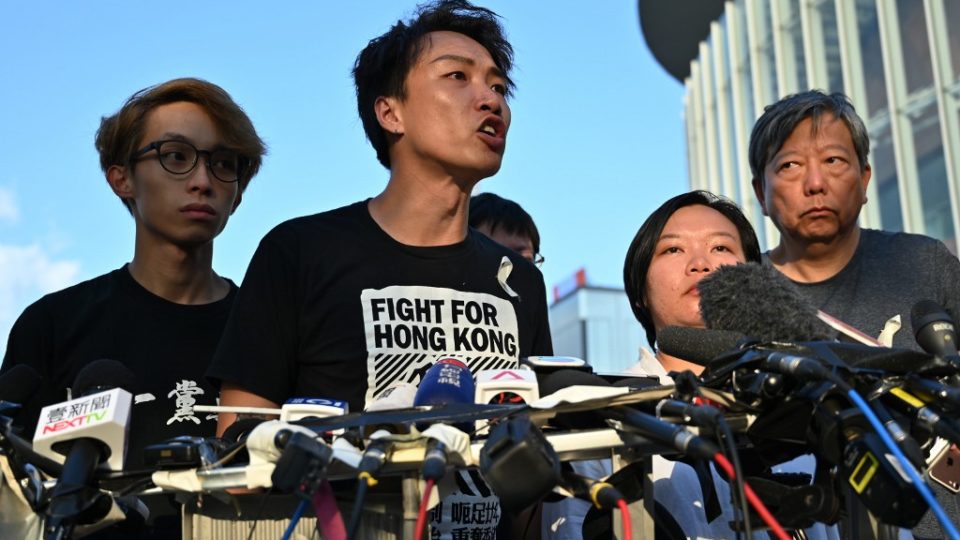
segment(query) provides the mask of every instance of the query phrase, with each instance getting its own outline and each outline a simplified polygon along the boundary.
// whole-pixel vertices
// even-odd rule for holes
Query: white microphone
[[[132,395],[123,387],[132,388],[136,377],[122,364],[113,360],[97,360],[84,367],[77,376],[72,389],[83,397],[42,408],[34,439],[34,449],[43,456],[57,460],[65,455],[63,471],[54,488],[46,511],[45,536],[50,537],[69,537],[75,525],[95,523],[108,514],[112,505],[112,498],[99,491],[94,476],[95,469],[99,467],[111,470],[122,470],[132,402]]]
[[[349,407],[346,401],[321,398],[294,397],[285,401],[280,410],[280,421],[285,422],[291,422],[310,417],[324,418],[334,416],[341,416],[347,414]]]
[[[499,369],[497,370],[485,370],[477,373],[475,387],[475,404],[529,404],[539,400],[539,388],[536,373],[529,369]],[[476,435],[485,435],[489,430],[489,420],[478,420],[476,424]]]

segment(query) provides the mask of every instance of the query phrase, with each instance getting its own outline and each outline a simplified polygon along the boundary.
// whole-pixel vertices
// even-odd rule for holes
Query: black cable
[[[249,533],[246,540],[252,540],[258,522],[262,516],[269,496],[272,494],[273,489],[272,485],[264,494],[261,500],[260,506],[254,516],[253,522],[250,527]]]
[[[139,491],[146,489],[153,485],[153,481],[151,477],[144,478],[132,483],[116,492],[116,496],[124,496],[134,494]]]
[[[750,519],[750,515],[749,504],[745,494],[743,471],[739,457],[739,454],[732,431],[723,416],[718,414],[716,418],[717,427],[721,434],[730,455],[730,459],[734,468],[735,476],[734,480],[736,489],[731,492],[733,496],[733,503],[735,507],[739,506],[746,538],[752,538],[752,527]],[[739,538],[739,531],[737,535]]]
[[[347,531],[347,540],[352,540],[356,538],[356,534],[359,528],[364,501],[368,488],[368,481],[362,477],[358,480],[356,496]]]
[[[539,513],[535,509],[530,512],[530,514],[527,519],[527,521],[522,533],[521,540],[526,540],[529,529],[534,519]],[[540,504],[542,505],[542,500]]]

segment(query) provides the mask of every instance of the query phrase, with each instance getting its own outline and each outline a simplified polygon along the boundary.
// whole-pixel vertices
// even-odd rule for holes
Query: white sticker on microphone
[[[512,302],[493,295],[422,286],[393,286],[382,289],[366,289],[361,294],[367,352],[368,381],[367,404],[389,387],[399,382],[417,384],[425,372],[441,357],[453,357],[462,361],[475,373],[482,370],[517,368],[519,358],[519,337],[517,317]]]

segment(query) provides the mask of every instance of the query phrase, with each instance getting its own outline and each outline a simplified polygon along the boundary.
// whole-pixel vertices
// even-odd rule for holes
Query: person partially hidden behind
[[[469,197],[476,183],[496,173],[501,165],[511,119],[508,101],[512,52],[495,13],[463,1],[448,0],[421,6],[412,20],[399,22],[360,51],[354,70],[360,119],[381,164],[389,170],[389,179],[380,195],[345,207],[281,223],[265,236],[254,254],[208,376],[221,384],[221,405],[275,407],[294,395],[347,401],[351,411],[359,411],[393,385],[417,382],[438,359],[452,355],[474,370],[516,367],[521,356],[552,354],[544,281],[535,266],[513,251],[467,227]],[[492,535],[500,516],[499,504],[473,470],[458,476],[460,495],[442,500],[431,527],[438,538]],[[234,415],[221,414],[218,428],[222,433],[234,420]],[[475,513],[450,510],[463,507],[480,509]]]
[[[135,241],[132,261],[109,273],[45,296],[25,309],[12,328],[2,366],[4,372],[20,364],[30,365],[42,375],[43,385],[15,419],[31,435],[42,407],[69,399],[67,391],[82,368],[94,360],[111,359],[120,362],[135,375],[134,401],[125,470],[143,469],[143,447],[182,435],[211,436],[215,431],[215,416],[194,412],[195,404],[215,404],[216,394],[204,377],[238,288],[212,269],[213,243],[241,201],[243,192],[259,169],[266,149],[248,116],[221,87],[199,79],[176,79],[136,92],[115,115],[103,118],[96,136],[96,146],[107,183],[134,219]],[[117,536],[169,538],[181,535],[178,509],[163,495],[144,498],[151,512],[147,530],[117,532]]]
[[[543,264],[544,259],[540,252],[540,234],[532,217],[518,203],[488,192],[472,196],[470,200],[468,225],[499,243],[511,249],[539,267]]]

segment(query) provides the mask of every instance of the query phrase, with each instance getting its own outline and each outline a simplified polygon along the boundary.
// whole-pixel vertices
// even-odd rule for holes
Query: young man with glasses
[[[469,225],[498,243],[515,251],[538,267],[542,266],[544,259],[540,252],[540,235],[532,217],[518,203],[491,193],[481,193],[471,197],[469,212]]]
[[[114,271],[47,296],[28,307],[12,327],[2,370],[26,363],[42,374],[43,386],[21,412],[17,422],[32,430],[42,406],[65,401],[78,372],[88,363],[105,358],[121,362],[136,375],[135,388],[128,388],[135,397],[125,469],[142,469],[144,447],[180,435],[213,435],[216,416],[193,412],[195,404],[216,404],[216,391],[208,385],[203,375],[212,357],[238,287],[212,270],[213,242],[241,201],[242,193],[259,168],[266,149],[249,118],[223,89],[204,80],[176,79],[135,93],[116,114],[103,118],[95,141],[107,182],[135,220],[135,247],[131,262]],[[174,507],[164,500],[148,500],[152,516],[150,530],[135,532],[139,537],[179,535],[180,523]]]
[[[209,374],[221,383],[221,405],[275,407],[294,395],[345,400],[357,412],[395,383],[415,383],[439,359],[450,356],[463,360],[473,371],[516,366],[521,356],[552,354],[542,275],[521,256],[467,227],[468,205],[473,186],[500,170],[511,114],[507,100],[512,53],[495,13],[462,1],[444,1],[421,7],[412,20],[398,22],[387,33],[373,39],[358,56],[354,70],[360,118],[380,161],[391,173],[385,189],[377,196],[345,207],[284,222],[267,234],[254,254]],[[489,536],[499,517],[499,505],[484,507],[482,524],[444,520],[436,538],[475,533]],[[489,496],[488,488],[461,476],[472,496]],[[220,414],[219,431],[233,423],[234,415]]]

